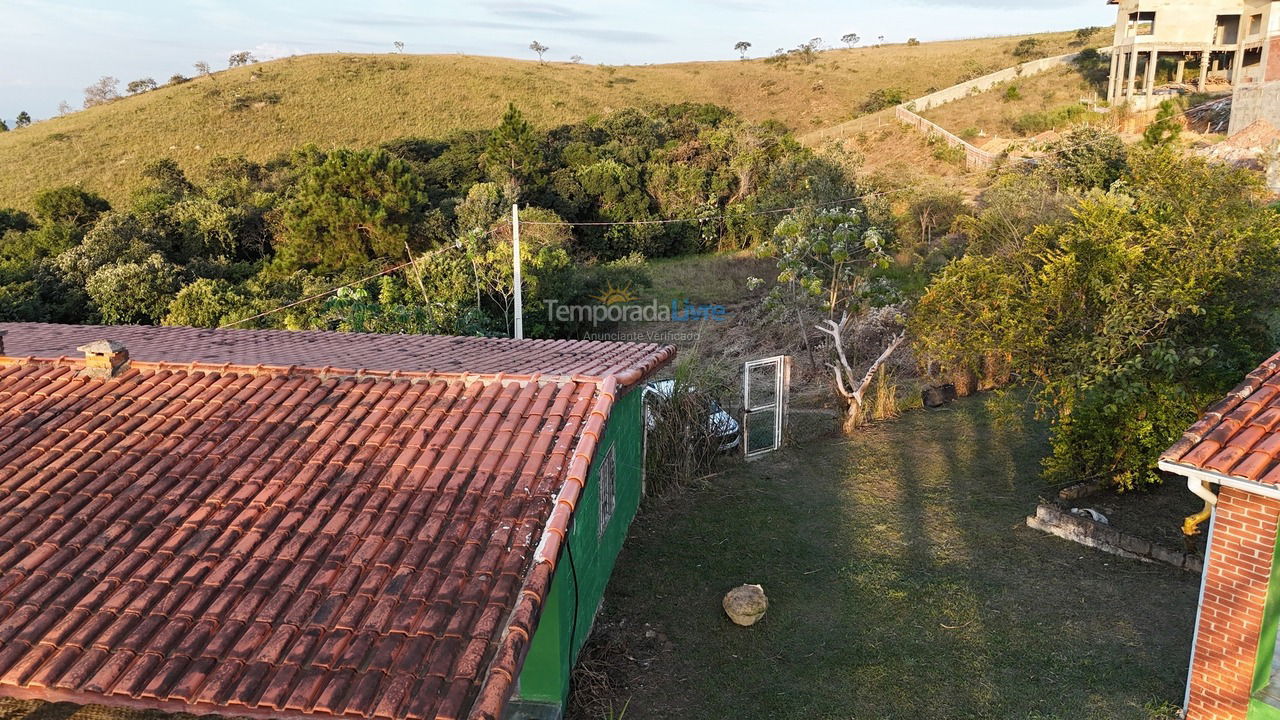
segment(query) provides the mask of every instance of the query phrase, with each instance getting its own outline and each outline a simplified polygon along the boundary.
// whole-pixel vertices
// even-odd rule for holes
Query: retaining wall
[[[964,149],[966,167],[970,169],[987,169],[993,166],[1000,156],[983,150],[917,114],[992,88],[999,84],[1022,77],[1034,75],[1056,68],[1066,66],[1076,59],[1078,52],[1031,61],[937,91],[899,106],[895,110],[896,117],[901,122],[915,128],[927,136],[937,138],[951,146]],[[1110,52],[1109,47],[1101,52]]]

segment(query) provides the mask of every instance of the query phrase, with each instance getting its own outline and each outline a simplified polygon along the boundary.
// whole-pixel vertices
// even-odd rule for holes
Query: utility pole
[[[513,253],[514,297],[514,339],[524,339],[523,326],[522,279],[522,265],[520,245],[520,232],[518,204],[513,204],[512,211],[513,239]]]

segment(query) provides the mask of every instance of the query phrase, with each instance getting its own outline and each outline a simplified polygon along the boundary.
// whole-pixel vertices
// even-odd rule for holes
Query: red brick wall
[[[1264,80],[1268,82],[1280,80],[1280,37],[1271,39],[1269,48],[1267,51],[1267,67]]]
[[[1205,586],[1190,681],[1190,698],[1187,720],[1245,720],[1275,545],[1280,501],[1223,486],[1220,493],[1205,579]]]

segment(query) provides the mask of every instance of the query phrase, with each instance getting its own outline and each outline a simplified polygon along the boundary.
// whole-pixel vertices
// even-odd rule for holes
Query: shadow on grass
[[[1146,718],[1146,706],[1179,699],[1190,643],[1197,579],[1179,571],[1114,558],[1029,530],[1022,523],[1043,487],[1037,476],[1045,447],[1043,427],[1027,418],[997,425],[979,399],[968,399],[942,411],[912,411],[895,422],[874,426],[852,440],[814,440],[762,462],[735,467],[708,485],[666,501],[640,518],[612,580],[603,622],[637,636],[657,632],[668,642],[666,648],[637,641],[624,681],[630,701],[626,718]],[[746,630],[733,626],[719,609],[722,593],[743,582],[763,584],[771,606],[762,624]]]

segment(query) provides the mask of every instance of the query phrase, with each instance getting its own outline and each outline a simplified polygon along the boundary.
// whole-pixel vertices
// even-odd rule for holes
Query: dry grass
[[[755,121],[778,120],[800,132],[836,125],[857,116],[862,101],[873,90],[897,85],[913,96],[955,83],[973,62],[1001,68],[1015,63],[1010,53],[1020,36],[823,52],[813,64],[773,64],[760,60],[613,67],[535,62],[456,55],[314,55],[291,58],[225,71],[0,135],[0,206],[28,207],[36,189],[79,182],[116,202],[127,198],[146,160],[168,156],[199,173],[215,156],[241,154],[260,161],[301,144],[368,146],[402,136],[441,136],[455,129],[493,126],[509,102],[515,102],[540,127],[570,122],[624,107],[688,101],[720,103]],[[1041,35],[1046,52],[1065,52],[1070,33]]]
[[[1055,110],[1065,106],[1096,98],[1097,90],[1074,68],[1062,68],[1018,79],[922,113],[924,117],[963,137],[982,132],[1003,137],[1020,137],[1014,125],[1023,115]],[[1010,88],[1016,88],[1016,94],[1009,96]]]

